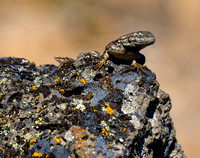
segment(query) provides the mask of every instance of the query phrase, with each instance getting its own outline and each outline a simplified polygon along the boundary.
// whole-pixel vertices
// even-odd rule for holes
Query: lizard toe
[[[145,73],[145,70],[143,69],[148,69],[148,67],[144,65],[138,64],[140,63],[136,63],[130,66],[134,67],[132,68],[134,69],[132,70],[137,69],[138,72],[140,70]]]

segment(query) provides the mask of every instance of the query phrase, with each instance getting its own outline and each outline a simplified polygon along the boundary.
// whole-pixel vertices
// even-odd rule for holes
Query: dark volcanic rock
[[[127,65],[116,65],[109,61],[99,70],[94,70],[91,68],[93,61],[98,60],[99,54],[95,52],[81,53],[77,60],[67,59],[60,61],[59,67],[52,65],[43,65],[36,67],[34,63],[30,63],[27,59],[13,58],[1,58],[0,61],[0,151],[0,157],[54,157],[58,158],[93,157],[133,157],[137,158],[142,157],[146,158],[181,157],[185,157],[182,150],[175,137],[175,131],[172,120],[169,113],[172,106],[168,95],[159,89],[159,85],[153,72],[145,69],[146,73],[133,71],[131,67]]]

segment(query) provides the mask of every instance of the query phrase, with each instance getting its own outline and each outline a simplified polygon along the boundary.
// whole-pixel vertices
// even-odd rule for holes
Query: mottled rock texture
[[[51,65],[41,65],[36,67],[34,63],[30,63],[27,59],[17,58],[12,57],[6,58],[0,58],[0,157],[21,157],[25,158],[34,157],[49,158],[47,157],[66,158],[74,158],[81,157],[85,158],[96,157],[104,157],[108,158],[115,157],[153,158],[174,157],[180,158],[185,157],[182,150],[175,137],[175,129],[171,118],[169,114],[172,106],[169,97],[166,93],[159,89],[159,84],[154,73],[150,70],[145,69],[146,73],[134,70],[128,65],[116,65],[111,61],[107,61],[106,65],[99,70],[92,69],[93,61],[99,61],[100,55],[96,52],[86,52],[80,54],[76,60],[68,59],[63,60],[59,66]]]

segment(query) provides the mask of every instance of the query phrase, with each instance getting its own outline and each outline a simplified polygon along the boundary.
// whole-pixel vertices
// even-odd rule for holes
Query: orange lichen
[[[7,120],[3,120],[3,123],[7,123]]]
[[[83,78],[82,80],[81,78],[80,83],[86,84],[86,82]]]
[[[35,140],[37,139],[31,139],[30,142],[30,144],[37,141]]]
[[[56,78],[56,82],[59,82],[60,78]]]
[[[63,95],[65,92],[65,90],[61,88],[59,90]]]
[[[55,136],[54,138],[56,141],[56,142],[60,144],[60,139],[59,138]]]
[[[107,133],[107,132],[104,127],[102,130],[102,134],[104,137]]]
[[[65,90],[60,87],[57,87],[57,88],[63,95],[65,92]]]
[[[32,89],[34,89],[35,91],[36,87],[35,85],[34,85],[32,85]]]
[[[111,107],[107,104],[104,104],[107,106],[106,111],[108,114],[112,115],[114,112]]]
[[[34,157],[40,157],[38,158],[42,157],[42,153],[36,152],[35,152],[31,155]]]
[[[42,108],[38,108],[36,112],[39,113],[40,112]]]

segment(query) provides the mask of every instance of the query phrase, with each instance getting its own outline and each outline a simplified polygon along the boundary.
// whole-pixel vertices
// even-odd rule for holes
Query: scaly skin
[[[94,69],[101,68],[111,56],[115,58],[127,61],[131,61],[135,60],[136,62],[135,64],[131,65],[133,68],[134,69],[136,68],[138,72],[139,69],[145,72],[143,69],[148,67],[144,66],[145,60],[145,56],[139,52],[142,49],[154,43],[155,42],[155,38],[153,34],[151,32],[147,31],[136,31],[138,32],[133,32],[122,36],[117,39],[116,40],[111,42],[107,45],[105,50],[103,54],[103,59],[95,65],[94,66],[93,65]]]

